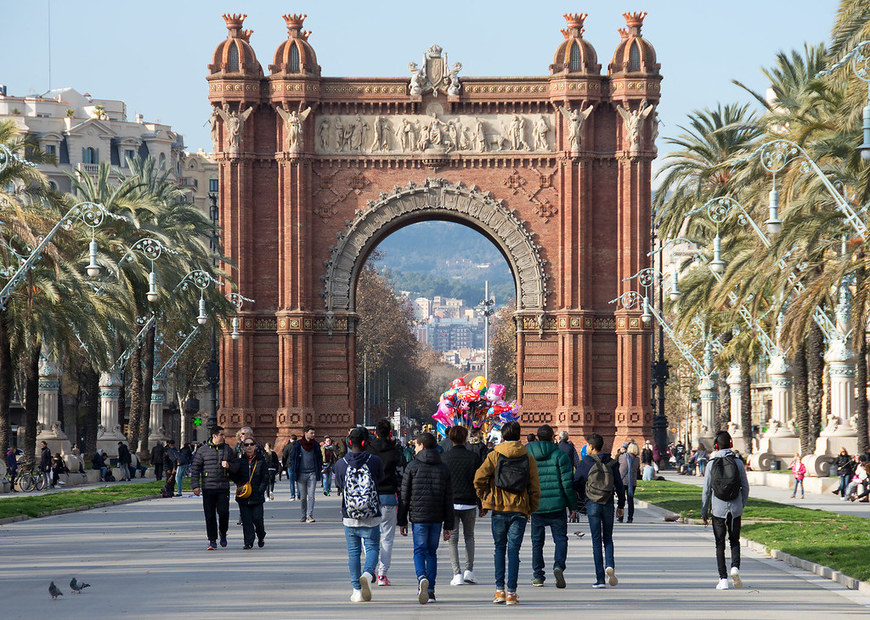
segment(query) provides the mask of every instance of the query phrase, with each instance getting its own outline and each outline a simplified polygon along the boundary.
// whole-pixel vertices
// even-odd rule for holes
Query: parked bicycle
[[[16,483],[21,491],[28,492],[33,490],[42,491],[47,488],[46,476],[32,470],[28,470],[19,473],[16,480]]]

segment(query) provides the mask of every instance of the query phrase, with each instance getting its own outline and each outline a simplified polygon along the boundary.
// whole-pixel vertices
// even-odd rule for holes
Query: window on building
[[[217,193],[219,190],[219,186],[218,179],[210,179],[209,182],[209,192],[212,193]]]
[[[126,160],[133,160],[135,157],[135,151],[132,149],[126,149],[124,152],[125,159],[124,166],[129,166],[129,165]]]
[[[572,44],[570,55],[570,71],[580,71],[582,68],[582,64],[581,55],[579,47],[576,42]]]
[[[45,145],[45,150],[44,148],[45,153],[52,156],[56,156],[57,152],[57,146],[53,144],[47,144],[49,145]]]
[[[640,71],[640,59],[639,48],[637,42],[633,42],[630,50],[629,63],[629,71]]]
[[[291,44],[290,57],[290,72],[300,72],[300,61],[298,48],[295,43]]]
[[[49,187],[51,191],[56,191],[58,190],[58,186],[56,182],[52,181],[49,181]]]
[[[236,45],[231,44],[228,55],[228,63],[227,70],[233,72],[239,72],[239,53]]]
[[[99,159],[98,150],[92,147],[87,147],[83,149],[83,155],[82,159],[84,164],[99,164]]]
[[[160,169],[164,169],[165,167],[166,162],[166,158],[164,153],[160,153],[159,155],[158,162],[158,168]]]

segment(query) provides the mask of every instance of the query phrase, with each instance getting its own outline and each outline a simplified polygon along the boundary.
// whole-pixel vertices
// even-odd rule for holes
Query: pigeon
[[[585,532],[579,531],[575,532],[573,534],[579,538],[581,538],[585,536]]]
[[[77,582],[75,578],[73,577],[70,582],[70,588],[75,592],[80,594],[83,589],[91,585],[83,582]]]
[[[52,580],[49,586],[48,590],[53,600],[54,600],[59,596],[63,596],[63,594],[56,586]]]

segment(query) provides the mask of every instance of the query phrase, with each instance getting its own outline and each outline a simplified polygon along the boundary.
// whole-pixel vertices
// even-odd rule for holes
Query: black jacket
[[[301,440],[297,440],[291,451],[290,458],[291,468],[297,480],[302,473],[302,453],[303,449]],[[315,461],[315,473],[320,476],[323,465],[323,459],[320,447],[315,440],[313,450]]]
[[[568,440],[560,440],[557,445],[569,458],[573,469],[576,473],[580,463],[579,455],[573,443]]]
[[[490,451],[487,446],[485,442],[481,441],[474,442],[470,439],[466,444],[466,449],[471,452],[476,454],[482,463],[485,459]]]
[[[366,448],[368,452],[379,457],[383,465],[383,478],[378,484],[379,494],[384,495],[392,495],[398,492],[401,481],[400,470],[403,458],[402,452],[397,446],[395,441],[390,439],[384,439],[378,437],[371,441]]]
[[[415,523],[443,523],[444,530],[454,530],[454,513],[450,471],[442,461],[441,456],[436,449],[423,449],[407,467],[402,480],[397,523],[401,526],[406,526],[409,520]]]
[[[482,462],[477,454],[467,449],[465,445],[456,445],[442,455],[442,460],[447,466],[450,472],[453,497],[453,504],[475,505],[480,506],[480,501],[476,493],[473,482],[475,474]]]
[[[118,463],[122,465],[131,463],[131,457],[129,449],[125,444],[121,443],[118,447]]]
[[[151,464],[155,466],[159,463],[161,467],[164,465],[164,458],[165,452],[164,448],[161,444],[157,444],[151,448]]]
[[[194,456],[190,473],[192,489],[200,488],[205,491],[229,491],[230,475],[235,474],[240,466],[239,460],[234,450],[224,443],[216,447],[210,439],[199,448]],[[220,466],[223,459],[229,462],[229,471]]]
[[[594,463],[592,456],[587,454],[581,461],[574,475],[574,487],[578,495],[581,505],[591,501],[586,496],[586,480]],[[617,498],[617,508],[622,509],[625,504],[625,487],[619,472],[619,464],[617,460],[611,458],[610,454],[600,454],[598,456],[604,466],[609,467],[613,470],[614,484],[614,493]]]
[[[40,459],[41,457],[40,466],[40,471],[46,472],[51,469],[52,454],[51,453],[50,448],[46,447],[41,449]]]
[[[838,456],[835,462],[837,475],[844,476],[851,476],[854,472],[854,464],[851,457],[847,455],[838,455]]]
[[[253,491],[250,497],[244,499],[236,498],[237,503],[251,506],[264,503],[265,493],[268,486],[268,482],[269,474],[267,470],[267,465],[261,453],[257,450],[250,465],[247,456],[243,454],[238,461],[238,470],[232,474],[232,479],[238,486],[248,482],[250,478]],[[253,476],[251,476],[251,469],[253,469]]]

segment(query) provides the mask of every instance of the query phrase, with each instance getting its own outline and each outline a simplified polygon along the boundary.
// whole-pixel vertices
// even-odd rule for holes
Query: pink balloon
[[[505,399],[504,398],[506,390],[505,386],[501,384],[491,384],[486,392],[486,399],[490,402],[494,402]]]

